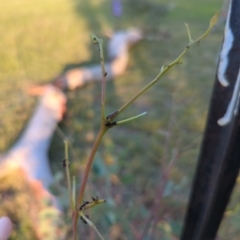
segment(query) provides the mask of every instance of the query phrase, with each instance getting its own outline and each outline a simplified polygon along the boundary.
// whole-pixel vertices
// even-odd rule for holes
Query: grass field
[[[138,0],[123,1],[123,17],[117,21],[112,15],[110,1],[100,0],[35,0],[11,0],[1,3],[0,20],[1,45],[0,50],[0,108],[2,112],[0,122],[0,152],[7,150],[19,135],[31,114],[37,101],[28,95],[26,89],[31,85],[48,82],[61,73],[76,66],[80,66],[99,62],[98,54],[91,45],[89,35],[92,31],[107,42],[104,33],[117,27],[124,29],[134,26],[145,30],[146,38],[131,50],[129,66],[125,74],[108,83],[106,104],[109,114],[121,106],[133,94],[157,75],[161,66],[175,59],[188,43],[188,39],[184,23],[188,23],[193,35],[197,37],[205,31],[212,16],[221,9],[222,2],[218,0],[189,1],[185,0],[172,1]],[[89,214],[102,234],[108,239],[136,239],[146,225],[150,210],[162,187],[161,183],[163,179],[162,169],[170,160],[174,152],[178,152],[177,160],[164,186],[160,204],[156,208],[158,217],[155,228],[147,232],[145,239],[175,240],[180,234],[205,122],[209,100],[216,70],[216,64],[223,33],[223,26],[219,25],[199,46],[194,46],[186,56],[183,64],[175,67],[156,86],[135,102],[121,118],[129,117],[147,110],[147,115],[138,120],[112,129],[104,138],[96,157],[88,187],[87,196],[100,196],[107,199],[108,203],[95,209]],[[68,99],[68,108],[66,117],[59,127],[70,139],[75,150],[71,152],[72,172],[77,175],[83,170],[89,153],[100,124],[100,84],[90,84],[81,89],[67,93]],[[240,186],[237,184],[230,208],[220,230],[219,236],[221,240],[234,240],[240,237],[238,200],[240,193]],[[59,176],[62,171],[60,163],[65,153],[61,136],[56,131],[50,151],[50,157],[54,173]],[[86,239],[98,239],[88,227],[82,224],[81,229]]]

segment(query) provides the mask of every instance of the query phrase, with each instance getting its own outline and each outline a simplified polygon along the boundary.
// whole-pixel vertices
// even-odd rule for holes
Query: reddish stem
[[[87,181],[90,171],[94,157],[102,138],[107,130],[108,130],[108,126],[107,128],[103,122],[101,125],[101,127],[97,137],[95,141],[89,157],[87,162],[86,169],[85,169],[83,177],[82,182],[79,193],[76,206],[78,206],[77,207],[74,212],[72,217],[73,219],[73,239],[76,240],[77,240],[77,230],[78,214],[78,210],[83,200],[83,197]]]

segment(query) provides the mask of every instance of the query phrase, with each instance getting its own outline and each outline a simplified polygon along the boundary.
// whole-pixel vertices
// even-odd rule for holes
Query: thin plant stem
[[[102,121],[104,121],[106,117],[105,116],[105,99],[106,83],[106,76],[107,72],[105,70],[104,58],[103,47],[103,40],[101,39],[97,40],[99,41],[100,60],[101,64],[102,72],[103,81],[102,79],[102,89],[101,104],[101,108],[102,112],[101,117],[102,115]]]
[[[128,107],[138,98],[150,88],[156,83],[158,82],[160,78],[174,66],[181,63],[181,60],[182,58],[186,53],[189,49],[191,47],[186,47],[184,51],[180,54],[178,58],[177,58],[171,63],[165,67],[165,66],[162,67],[160,73],[148,84],[126,103],[120,108],[118,109],[117,113],[112,120],[115,118]]]
[[[86,217],[82,211],[80,211],[79,214],[85,221],[88,225],[92,227],[100,238],[101,240],[105,240],[104,239],[94,224]]]
[[[76,203],[77,209],[75,209],[75,213],[73,215],[73,239],[76,240],[77,238],[77,225],[78,219],[77,208],[78,210],[83,200],[84,193],[87,181],[95,154],[102,139],[102,138],[108,129],[108,127],[106,127],[102,122],[100,130],[97,137],[95,141],[89,157],[87,163],[84,173],[80,189],[79,194],[77,200],[77,205]]]
[[[79,159],[79,158],[70,140],[69,142],[68,140],[69,150],[71,150],[72,153],[75,160],[78,161]],[[56,129],[58,135],[59,135],[60,138],[64,141],[67,137],[64,133],[60,128],[58,125]]]
[[[97,233],[101,240],[105,240],[104,239],[94,224],[93,226],[92,226],[96,233]]]
[[[170,162],[167,168],[165,169],[164,170],[164,175],[167,177],[163,180],[165,180],[165,185],[163,189],[163,192],[159,193],[158,199],[159,198],[160,198],[156,203],[154,212],[153,216],[152,227],[151,225],[152,234],[155,231],[157,223],[159,218],[157,214],[157,210],[160,206],[163,198],[163,194],[168,181],[169,177],[171,171],[174,166],[174,165],[179,158],[179,152],[178,148],[172,150],[172,157]]]
[[[103,45],[103,40],[97,37],[96,35],[92,34],[91,33],[90,37],[92,40],[93,44],[97,44],[99,45],[100,59],[101,66],[102,72],[102,87],[101,104],[101,113],[102,121],[105,121],[106,117],[105,116],[105,98],[106,82],[106,78],[107,72],[105,70],[104,56]]]
[[[117,125],[125,123],[136,119],[147,114],[147,112],[144,112],[136,116],[126,119],[119,121],[117,121]]]
[[[147,219],[141,236],[138,240],[144,240],[146,237],[150,224],[152,225],[151,229],[151,233],[153,231],[155,227],[155,223],[157,222],[158,218],[157,214],[157,210],[160,206],[162,201],[165,188],[169,178],[170,172],[174,166],[174,164],[177,160],[178,158],[177,153],[179,153],[178,148],[179,150],[179,140],[176,147],[176,148],[172,150],[172,156],[170,161],[167,165],[168,154],[168,150],[170,146],[170,136],[172,136],[174,123],[175,116],[174,111],[174,106],[172,102],[172,104],[171,111],[168,123],[167,130],[170,134],[165,136],[164,149],[164,153],[162,159],[162,164],[161,168],[160,173],[161,176],[159,180],[160,184],[157,191],[156,190],[156,195],[154,198],[154,202],[150,210],[150,213]]]
[[[133,97],[130,100],[117,110],[113,117],[111,117],[111,121],[113,120],[120,114],[128,107],[138,98],[156,83],[158,82],[161,77],[165,74],[174,66],[182,63],[182,59],[184,55],[185,55],[192,45],[197,44],[199,44],[200,41],[208,35],[212,28],[216,25],[218,18],[219,13],[216,13],[212,18],[210,21],[209,27],[206,31],[205,33],[195,40],[192,40],[191,38],[191,34],[189,28],[187,24],[185,24],[187,31],[189,39],[189,42],[185,49],[182,52],[177,58],[168,65],[166,66],[163,65],[158,75],[148,84]]]
[[[108,128],[103,125],[102,125],[100,130],[96,139],[89,157],[87,163],[83,178],[81,185],[80,190],[77,201],[77,205],[80,206],[82,202],[83,198],[83,196],[85,189],[87,181],[87,180],[90,170],[95,154],[100,143],[102,138],[107,130]]]
[[[72,183],[72,195],[73,207],[74,211],[76,207],[76,178],[77,177],[73,176]]]
[[[187,46],[177,58],[167,66],[162,66],[159,74],[153,80],[131,99],[125,104],[106,119],[105,114],[105,97],[106,79],[106,75],[104,63],[103,47],[103,40],[99,39],[92,33],[91,36],[93,43],[99,45],[100,56],[102,71],[103,78],[102,85],[101,112],[101,127],[92,149],[92,150],[88,159],[86,167],[80,189],[75,210],[72,214],[73,220],[73,239],[76,240],[77,238],[77,231],[78,213],[78,209],[83,201],[83,197],[88,177],[92,164],[95,154],[100,143],[102,138],[108,129],[112,126],[110,123],[139,97],[151,87],[167,72],[174,66],[178,64],[182,63],[182,58],[190,48],[193,44],[198,43],[205,37],[206,37],[212,28],[217,22],[218,14],[216,14],[210,21],[209,27],[205,33],[200,37],[195,40],[196,41],[191,40],[191,36],[190,31],[187,24],[186,26],[189,38],[189,43]],[[160,195],[163,195],[162,194],[166,179],[164,179],[164,183],[161,188]],[[121,123],[131,120],[127,119],[119,122]],[[110,125],[106,125],[107,122]],[[135,119],[136,117],[130,119]],[[160,196],[160,200],[162,197]]]
[[[67,139],[64,140],[65,152],[65,165],[67,181],[68,192],[69,196],[69,200],[71,207],[71,211],[74,211],[74,208],[72,196],[72,191],[71,180],[69,168],[70,164],[69,163],[69,150],[68,152],[69,140]]]
[[[105,114],[105,99],[106,79],[106,74],[104,62],[103,45],[103,40],[98,38],[93,34],[89,35],[92,39],[93,44],[98,44],[99,46],[100,57],[102,72],[103,79],[102,82],[102,86],[101,107],[101,125],[100,130],[97,137],[95,141],[89,157],[87,161],[87,164],[84,173],[80,189],[78,196],[76,205],[75,210],[72,215],[73,221],[73,239],[76,240],[77,238],[77,228],[78,216],[77,212],[82,202],[88,177],[92,164],[95,155],[102,138],[108,129],[109,129],[105,124],[106,119]]]

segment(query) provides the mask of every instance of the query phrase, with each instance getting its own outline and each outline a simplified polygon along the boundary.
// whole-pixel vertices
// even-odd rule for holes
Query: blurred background
[[[106,239],[150,239],[173,240],[178,239],[180,235],[206,118],[224,27],[224,12],[217,26],[212,33],[197,46],[192,47],[184,59],[183,64],[176,66],[153,87],[131,106],[120,118],[123,119],[147,111],[147,115],[135,121],[111,129],[104,137],[95,159],[87,187],[86,199],[96,196],[107,199],[107,203],[91,210],[89,216]],[[189,23],[193,38],[199,37],[208,27],[210,18],[218,11],[222,10],[224,3],[219,0],[188,1],[184,0],[120,0],[122,11],[117,17],[114,13],[112,5],[114,1],[106,0],[8,0],[0,3],[0,32],[1,36],[0,55],[0,107],[1,111],[0,126],[0,151],[4,152],[15,142],[31,115],[36,105],[36,99],[26,92],[29,87],[36,84],[49,83],[57,76],[74,67],[88,66],[99,62],[99,56],[89,37],[92,32],[104,39],[105,47],[108,40],[106,34],[110,31],[123,30],[133,27],[139,27],[144,33],[144,39],[131,49],[129,62],[126,72],[107,84],[106,105],[107,114],[115,111],[135,93],[152,80],[159,72],[162,65],[167,64],[176,58],[189,42],[184,24]],[[71,140],[70,157],[72,174],[76,174],[78,184],[88,156],[100,125],[100,107],[101,87],[100,83],[93,83],[73,91],[66,92],[68,99],[66,116],[59,126],[53,138],[49,154],[52,168],[56,181],[53,190],[67,207],[67,198],[62,161],[65,153],[61,131]],[[240,185],[237,185],[219,232],[219,239],[240,239],[239,214],[239,205]],[[80,222],[80,228],[84,239],[99,239],[87,225]],[[66,228],[70,226],[70,221],[66,215]],[[166,172],[166,166],[171,162],[170,171]],[[22,239],[32,239],[25,236],[22,228]]]

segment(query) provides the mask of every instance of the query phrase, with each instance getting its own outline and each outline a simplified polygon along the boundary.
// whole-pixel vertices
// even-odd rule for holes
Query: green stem
[[[66,170],[67,184],[68,187],[69,201],[71,205],[71,209],[73,213],[74,209],[74,208],[72,196],[72,191],[71,180],[69,168],[69,150],[68,152],[69,140],[67,139],[64,140],[65,152],[65,159],[66,163],[65,161],[66,167],[65,165]]]
[[[80,211],[79,214],[79,216],[83,218],[88,225],[92,227],[100,238],[101,240],[105,240],[104,239],[94,224],[86,217],[82,211]]]
[[[136,116],[126,119],[119,121],[117,121],[117,125],[125,123],[136,119],[147,114],[147,112],[144,112]]]
[[[131,99],[118,110],[108,116],[108,119],[105,118],[105,90],[106,74],[104,65],[104,61],[102,45],[102,40],[97,38],[93,33],[91,36],[94,44],[98,43],[99,47],[101,62],[103,76],[102,91],[102,99],[101,103],[102,115],[101,127],[95,142],[88,160],[86,168],[84,174],[83,179],[78,197],[77,203],[77,207],[72,214],[73,220],[73,239],[76,240],[77,238],[77,231],[78,213],[78,209],[82,202],[86,184],[92,163],[96,152],[101,140],[105,133],[109,128],[106,124],[106,119],[109,124],[122,112],[130,105],[139,97],[151,87],[167,72],[174,66],[181,63],[182,58],[190,48],[193,44],[198,43],[205,37],[206,37],[212,28],[217,22],[218,14],[216,14],[210,21],[209,27],[205,33],[194,41],[191,38],[191,34],[187,24],[186,24],[189,39],[189,43],[185,49],[182,52],[173,62],[166,66],[162,66],[159,74],[153,80]],[[121,123],[131,120],[127,119],[119,122]],[[138,116],[131,118],[134,119]]]
[[[106,79],[106,74],[104,62],[103,44],[103,40],[98,38],[93,34],[90,35],[90,36],[92,40],[93,44],[98,44],[99,46],[100,57],[102,72],[103,79],[102,84],[101,108],[101,127],[97,137],[95,141],[89,157],[87,161],[86,169],[85,169],[79,193],[75,210],[72,215],[73,221],[73,239],[76,240],[77,238],[77,230],[78,214],[78,210],[80,206],[82,203],[86,185],[87,181],[93,161],[95,155],[102,138],[106,132],[109,128],[105,125],[106,120],[105,113],[105,99]]]
[[[101,98],[102,96],[101,103],[101,114],[102,120],[105,120],[106,116],[105,118],[105,99],[106,83],[106,74],[107,74],[105,70],[104,58],[103,47],[103,41],[102,39],[98,39],[99,44],[100,58],[101,65],[102,71],[102,75],[103,79],[102,82],[102,94]]]
[[[113,120],[128,107],[138,98],[145,92],[155,84],[163,75],[175,65],[179,63],[175,61],[179,60],[178,59],[177,57],[177,59],[166,67],[163,67],[161,71],[156,77],[155,79],[154,79],[147,85],[141,90],[131,99],[120,108],[118,110],[114,117],[111,119]],[[179,57],[183,55],[183,53],[179,56]]]
[[[99,38],[95,35],[93,33],[89,35],[92,40],[93,45],[94,44],[98,44],[99,45],[100,59],[103,80],[102,81],[102,87],[101,104],[101,113],[102,121],[104,121],[106,119],[105,114],[105,98],[106,80],[106,76],[107,74],[105,70],[104,57],[103,44],[103,40]]]
[[[72,187],[72,195],[73,207],[74,211],[76,207],[76,180],[75,176],[73,176]]]
[[[133,97],[126,103],[120,108],[116,112],[116,114],[111,118],[111,122],[112,121],[128,107],[138,98],[144,93],[151,87],[156,83],[157,83],[160,78],[174,66],[178,64],[182,63],[182,57],[185,55],[192,45],[198,43],[204,38],[208,35],[212,28],[217,22],[218,17],[218,13],[214,15],[210,21],[210,23],[209,27],[204,34],[195,40],[192,40],[191,38],[191,34],[189,28],[187,24],[186,25],[187,30],[189,39],[189,43],[187,46],[177,58],[168,65],[166,66],[162,66],[162,67],[159,74],[147,85],[141,90]]]
[[[189,41],[189,43],[192,43],[193,41],[191,35],[191,33],[187,23],[185,23],[186,28],[187,30]]]

